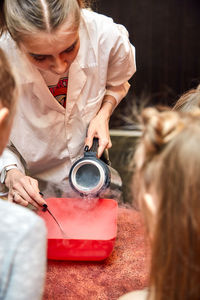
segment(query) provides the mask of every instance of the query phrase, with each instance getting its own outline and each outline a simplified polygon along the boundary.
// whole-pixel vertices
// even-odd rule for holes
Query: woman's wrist
[[[99,113],[103,114],[105,118],[110,119],[110,117],[112,114],[116,106],[116,101],[114,97],[109,95],[106,95],[103,100],[102,103],[101,107],[99,111]]]
[[[20,175],[18,174],[22,174],[20,170],[17,168],[13,169],[15,168],[11,169],[7,172],[5,179],[5,183],[6,187],[10,188],[9,187],[10,185],[10,181],[11,181],[13,177],[18,176]]]
[[[1,173],[0,179],[1,183],[3,183],[4,185],[6,177],[8,172],[13,169],[18,169],[17,165],[15,164],[11,164],[3,168],[2,172]]]

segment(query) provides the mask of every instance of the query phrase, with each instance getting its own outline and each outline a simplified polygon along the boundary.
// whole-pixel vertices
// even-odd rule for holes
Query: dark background
[[[130,81],[131,87],[127,99],[129,104],[138,101],[143,101],[143,98],[148,98],[149,104],[155,104],[160,103],[166,105],[173,105],[181,94],[192,87],[196,87],[200,80],[200,34],[199,30],[200,26],[200,0],[96,0],[93,5],[93,9],[97,12],[102,13],[113,18],[115,22],[123,24],[129,32],[131,41],[136,48],[136,54],[137,72]],[[122,101],[117,110],[126,113],[127,101]],[[117,114],[114,114],[111,124],[113,128],[117,123]]]

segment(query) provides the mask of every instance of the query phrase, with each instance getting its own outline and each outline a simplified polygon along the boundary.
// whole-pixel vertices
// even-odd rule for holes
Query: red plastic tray
[[[64,230],[65,236],[62,235],[62,233],[52,217],[48,212],[39,211],[38,213],[44,220],[46,224],[48,232],[48,251],[47,253],[48,259],[65,260],[98,261],[107,258],[111,253],[113,249],[117,232],[117,213],[118,205],[116,201],[112,199],[89,199],[67,198],[51,198],[46,199],[48,207],[57,219]]]

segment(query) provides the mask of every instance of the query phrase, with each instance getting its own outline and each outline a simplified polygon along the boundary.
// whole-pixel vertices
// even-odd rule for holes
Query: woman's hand
[[[46,202],[39,193],[38,181],[30,177],[25,175],[20,171],[17,169],[12,169],[7,172],[6,180],[5,178],[5,184],[9,190],[8,199],[8,201],[13,202],[14,202],[23,206],[28,206],[29,203],[38,209],[40,207],[44,204],[46,204]]]
[[[87,137],[85,141],[85,145],[87,145],[90,149],[93,143],[93,138],[95,137],[99,139],[98,156],[99,157],[101,156],[105,148],[107,148],[107,149],[112,147],[112,145],[109,132],[109,120],[116,103],[116,100],[111,96],[105,96],[104,101],[103,99],[102,105],[99,111],[96,116],[92,119],[89,125],[87,133]]]

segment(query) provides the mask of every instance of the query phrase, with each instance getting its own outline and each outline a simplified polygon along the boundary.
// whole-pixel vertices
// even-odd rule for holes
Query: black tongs
[[[52,217],[57,224],[63,236],[66,237],[66,236],[65,232],[60,224],[56,218],[53,214],[49,209],[47,204],[43,204],[42,206],[42,208],[43,206],[42,211],[45,212],[47,211]],[[43,193],[39,192],[42,197],[44,196]]]

